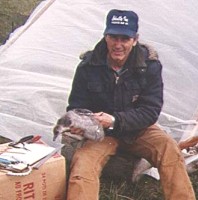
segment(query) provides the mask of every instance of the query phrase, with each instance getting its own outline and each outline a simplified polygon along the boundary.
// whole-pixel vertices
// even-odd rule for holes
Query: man
[[[150,162],[153,166],[158,168],[161,182],[166,200],[194,200],[195,196],[179,149],[175,141],[155,125],[161,110],[163,103],[163,84],[161,74],[162,67],[160,62],[150,49],[145,45],[141,45],[138,41],[138,15],[132,11],[111,10],[107,15],[106,26],[104,33],[104,37],[96,46],[94,50],[85,54],[82,61],[77,68],[69,100],[67,111],[76,108],[83,108],[91,110],[94,114],[95,118],[102,124],[106,134],[105,139],[99,142],[95,141],[87,140],[84,145],[75,152],[71,165],[71,170],[68,188],[67,200],[97,200],[99,195],[99,178],[102,170],[111,155],[115,155],[117,150],[121,150],[132,156],[134,155],[144,158]],[[83,135],[83,130],[75,127],[71,127],[71,134]]]

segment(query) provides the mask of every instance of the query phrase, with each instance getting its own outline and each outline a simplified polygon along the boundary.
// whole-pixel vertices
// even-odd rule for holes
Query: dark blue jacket
[[[71,93],[69,99],[67,110],[75,108],[85,108],[90,110],[93,112],[105,112],[113,115],[116,119],[114,129],[112,135],[127,139],[135,136],[142,130],[156,122],[160,113],[163,103],[163,83],[161,73],[162,67],[154,51],[146,45],[137,44],[133,49],[129,56],[128,60],[125,64],[124,69],[120,76],[117,79],[114,71],[107,66],[107,49],[104,37],[96,46],[93,51],[87,52],[83,57],[82,61],[77,68],[73,82]]]

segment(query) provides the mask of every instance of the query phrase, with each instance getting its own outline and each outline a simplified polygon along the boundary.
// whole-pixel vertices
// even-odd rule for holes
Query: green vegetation
[[[9,36],[10,33],[18,27],[24,24],[30,14],[33,10],[42,0],[1,0],[0,3],[0,45],[4,43]]]
[[[162,191],[159,182],[148,176],[143,176],[137,183],[133,184],[125,180],[119,180],[115,181],[104,179],[102,179],[101,189],[100,196],[100,200],[163,200]],[[24,24],[30,14],[33,10],[42,0],[1,0],[0,3],[0,45],[3,44],[8,37],[10,33],[18,27]],[[196,197],[198,200],[198,172],[194,172],[194,173],[190,175],[191,180],[193,184],[194,189],[196,193]],[[0,137],[0,143],[4,143],[10,141],[5,138]]]
[[[101,190],[100,195],[100,200],[164,200],[163,196],[159,181],[155,180],[154,179],[150,177],[145,175],[136,183],[132,183],[128,181],[125,180],[119,181],[102,180]]]
[[[164,198],[160,182],[149,176],[145,175],[143,175],[138,182],[134,183],[133,183],[128,180],[115,180],[101,179],[102,184],[101,185],[100,196],[100,200],[164,200]],[[195,172],[189,175],[196,195],[196,199],[198,199],[198,171]]]

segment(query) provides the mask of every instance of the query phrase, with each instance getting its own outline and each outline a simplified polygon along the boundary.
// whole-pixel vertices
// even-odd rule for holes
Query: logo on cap
[[[127,17],[125,16],[116,16],[114,15],[111,20],[111,24],[115,24],[128,25],[128,21],[129,21]]]

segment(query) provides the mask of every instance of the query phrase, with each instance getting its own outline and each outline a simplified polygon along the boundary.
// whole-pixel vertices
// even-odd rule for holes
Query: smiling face
[[[109,34],[105,36],[106,44],[107,42],[108,54],[108,60],[112,68],[114,66],[120,67],[118,66],[122,67],[126,61],[134,45],[135,47],[136,43],[137,45],[138,37],[134,38],[131,38],[127,36],[121,35],[111,35]]]

